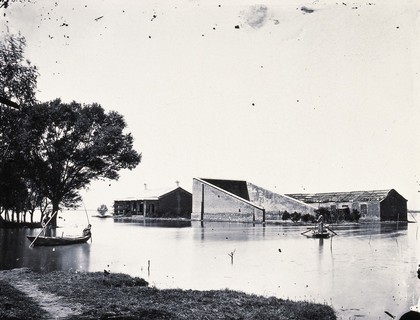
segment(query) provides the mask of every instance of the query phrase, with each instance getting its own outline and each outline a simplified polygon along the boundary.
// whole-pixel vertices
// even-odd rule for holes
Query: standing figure
[[[319,234],[323,234],[324,230],[323,215],[320,215],[318,218],[317,222],[318,224],[318,232]]]

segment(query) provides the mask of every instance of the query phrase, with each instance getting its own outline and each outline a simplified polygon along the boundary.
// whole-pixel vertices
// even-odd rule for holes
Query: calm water
[[[150,284],[160,288],[209,289],[228,288],[247,292],[296,300],[308,300],[332,305],[341,319],[391,319],[385,311],[397,316],[408,310],[409,306],[416,304],[420,293],[420,283],[416,271],[420,260],[417,223],[403,224],[383,224],[339,227],[335,229],[339,235],[330,239],[309,239],[299,234],[307,228],[294,226],[259,225],[232,223],[204,223],[196,222],[171,225],[167,223],[134,223],[114,222],[112,218],[102,219],[91,217],[93,240],[86,244],[58,247],[43,247],[29,248],[25,234],[37,234],[36,230],[0,230],[0,269],[23,267],[44,271],[72,269],[76,270],[121,272],[145,278]],[[86,223],[86,216],[74,213],[62,215],[66,218],[59,220],[62,228],[58,229],[58,234],[73,235],[80,234]],[[233,265],[229,255],[233,251]]]

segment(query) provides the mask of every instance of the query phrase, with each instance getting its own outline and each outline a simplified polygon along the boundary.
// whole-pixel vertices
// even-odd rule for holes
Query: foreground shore
[[[122,274],[102,273],[98,272],[90,273],[70,271],[59,271],[48,273],[36,273],[25,268],[0,271],[0,319],[49,319],[53,318],[70,319],[262,319],[282,319],[320,320],[337,319],[334,311],[330,306],[306,302],[295,302],[272,297],[268,298],[229,290],[198,291],[194,290],[168,289],[163,290],[148,286],[145,280]]]

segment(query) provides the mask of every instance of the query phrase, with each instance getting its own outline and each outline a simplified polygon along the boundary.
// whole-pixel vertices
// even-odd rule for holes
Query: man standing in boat
[[[324,223],[323,219],[324,221],[323,215],[320,215],[317,220],[318,226],[318,232],[319,234],[323,234],[324,230]]]
[[[47,215],[46,215],[41,223],[41,225],[44,231],[44,236],[49,237],[53,236],[52,235],[51,225],[49,223],[50,218],[49,217],[48,212]]]

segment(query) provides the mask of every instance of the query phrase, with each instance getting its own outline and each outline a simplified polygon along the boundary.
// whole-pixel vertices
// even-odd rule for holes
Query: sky
[[[100,1],[96,0],[48,1],[9,1],[9,6],[1,9],[1,37],[7,32],[20,33],[27,39],[25,57],[39,68],[37,99],[43,102],[58,98],[65,102],[99,103],[107,110],[115,110],[123,115],[135,140],[133,148],[142,153],[142,161],[136,169],[121,171],[119,181],[95,181],[82,193],[85,207],[92,211],[102,204],[112,207],[113,199],[136,196],[147,185],[148,189],[171,187],[180,181],[180,186],[191,191],[193,177],[246,180],[280,194],[385,189],[394,188],[407,199],[409,209],[420,209],[420,62],[420,2],[411,0],[354,1],[350,2],[270,0],[257,4],[251,1],[219,0]]]

